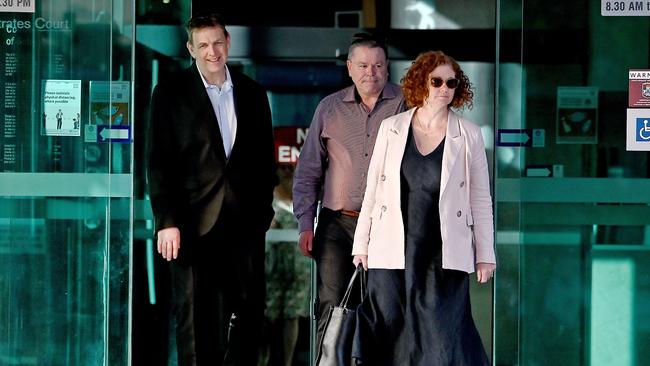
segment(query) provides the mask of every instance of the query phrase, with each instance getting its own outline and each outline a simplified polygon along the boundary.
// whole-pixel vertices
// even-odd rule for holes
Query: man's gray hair
[[[355,33],[349,46],[348,55],[348,61],[352,54],[354,49],[360,46],[371,48],[381,48],[384,52],[386,59],[388,59],[388,53],[385,41],[381,38],[371,34],[367,33]]]

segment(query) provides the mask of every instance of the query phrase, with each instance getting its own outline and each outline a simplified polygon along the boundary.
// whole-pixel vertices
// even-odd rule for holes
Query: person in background
[[[355,269],[350,263],[353,237],[366,183],[366,175],[378,129],[382,120],[404,110],[404,101],[399,86],[388,82],[388,55],[384,42],[368,34],[363,33],[355,35],[349,47],[347,65],[347,70],[354,84],[324,98],[317,107],[304,145],[299,158],[293,186],[294,210],[299,222],[299,248],[305,256],[314,258],[317,266],[317,288],[318,304],[315,311],[318,322],[318,340],[322,336],[329,307],[338,304]],[[323,195],[317,230],[314,235],[314,221],[320,196]]]
[[[493,234],[493,218],[486,153],[480,128],[451,110],[472,106],[473,91],[469,79],[455,60],[439,51],[431,51],[419,55],[402,80],[402,88],[410,110],[382,121],[368,173],[368,182],[353,244],[354,265],[361,264],[368,272],[368,293],[358,310],[353,357],[365,365],[385,365],[435,366],[440,365],[490,365],[471,315],[469,292],[469,273],[476,271],[478,283],[486,283],[491,279],[496,267]]]
[[[310,261],[299,252],[296,241],[278,241],[272,242],[267,240],[266,249],[266,277],[267,281],[266,316],[269,323],[269,366],[292,366],[295,350],[299,335],[299,325],[300,319],[309,318],[311,281],[310,270]],[[281,163],[278,167],[279,186],[275,187],[273,205],[276,214],[270,228],[282,230],[297,230],[298,223],[293,213],[292,186],[293,181],[294,165],[289,163]]]
[[[188,22],[187,49],[195,61],[190,67],[157,85],[152,96],[151,130],[148,139],[148,183],[157,236],[157,250],[171,265],[178,365],[256,365],[264,320],[265,296],[264,254],[265,234],[273,217],[272,203],[274,186],[277,182],[271,114],[265,90],[253,80],[226,65],[231,39],[220,16],[215,14],[194,15]]]

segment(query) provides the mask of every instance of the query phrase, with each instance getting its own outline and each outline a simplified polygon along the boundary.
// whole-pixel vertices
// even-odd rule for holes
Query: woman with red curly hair
[[[493,233],[493,218],[486,153],[480,128],[451,110],[472,107],[472,84],[454,59],[439,51],[431,51],[419,55],[402,80],[403,93],[410,110],[384,120],[381,125],[370,164],[366,190],[355,234],[353,252],[355,265],[361,264],[368,272],[368,292],[358,310],[353,357],[360,363],[374,366],[383,365],[435,366],[440,365],[489,365],[489,361],[471,315],[469,292],[469,273],[477,272],[477,281],[483,284],[491,279],[496,268]]]

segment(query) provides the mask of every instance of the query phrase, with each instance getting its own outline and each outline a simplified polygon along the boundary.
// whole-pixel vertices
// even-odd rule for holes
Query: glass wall
[[[650,21],[647,16],[601,16],[601,2],[584,0],[539,2],[503,0],[498,5],[499,46],[496,151],[497,248],[500,262],[495,291],[495,365],[642,365],[650,363],[650,324],[647,320],[650,307],[650,252],[648,199],[644,192],[649,172],[647,152],[626,150],[628,96],[633,94],[629,78],[629,69],[648,69]],[[618,2],[630,7],[636,8],[636,2]]]
[[[133,142],[132,61],[133,2],[124,0],[102,1],[71,0],[49,1],[15,1],[0,11],[0,65],[0,84],[4,90],[0,104],[0,272],[0,365],[124,365],[130,362],[130,281]]]
[[[392,63],[391,77],[396,83],[415,56],[424,50],[441,49],[460,60],[478,90],[474,110],[464,113],[483,127],[494,183],[496,232],[499,267],[493,287],[472,285],[472,304],[476,323],[495,365],[650,365],[650,322],[646,321],[650,307],[650,200],[644,194],[650,172],[647,152],[627,150],[630,70],[650,70],[650,19],[645,16],[602,16],[599,1],[455,0],[454,1],[330,1],[311,17],[300,16],[302,3],[292,0],[279,7],[269,3],[253,14],[242,11],[242,4],[223,4],[233,39],[230,63],[261,82],[269,91],[278,142],[278,159],[287,159],[282,172],[290,176],[293,153],[321,97],[350,83],[343,63],[349,37],[365,26],[386,31]],[[0,118],[0,365],[99,365],[166,364],[175,358],[168,308],[168,272],[153,248],[149,207],[145,197],[143,136],[150,93],[158,78],[189,64],[182,24],[190,13],[191,1],[48,0],[25,2],[0,10],[0,84],[3,88]],[[308,320],[302,317],[294,363],[309,364]],[[268,234],[269,247],[296,240],[295,227],[275,226]],[[134,43],[135,13],[138,17],[138,44]],[[131,308],[137,325],[131,328]]]

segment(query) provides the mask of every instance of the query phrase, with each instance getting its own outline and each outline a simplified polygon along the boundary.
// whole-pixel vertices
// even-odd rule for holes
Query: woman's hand
[[[493,277],[495,269],[496,269],[496,264],[488,263],[478,263],[476,267],[476,269],[477,279],[479,283],[486,283]]]
[[[364,270],[368,270],[367,260],[368,256],[366,255],[355,255],[353,261],[353,262],[356,268],[360,262],[363,266]]]

